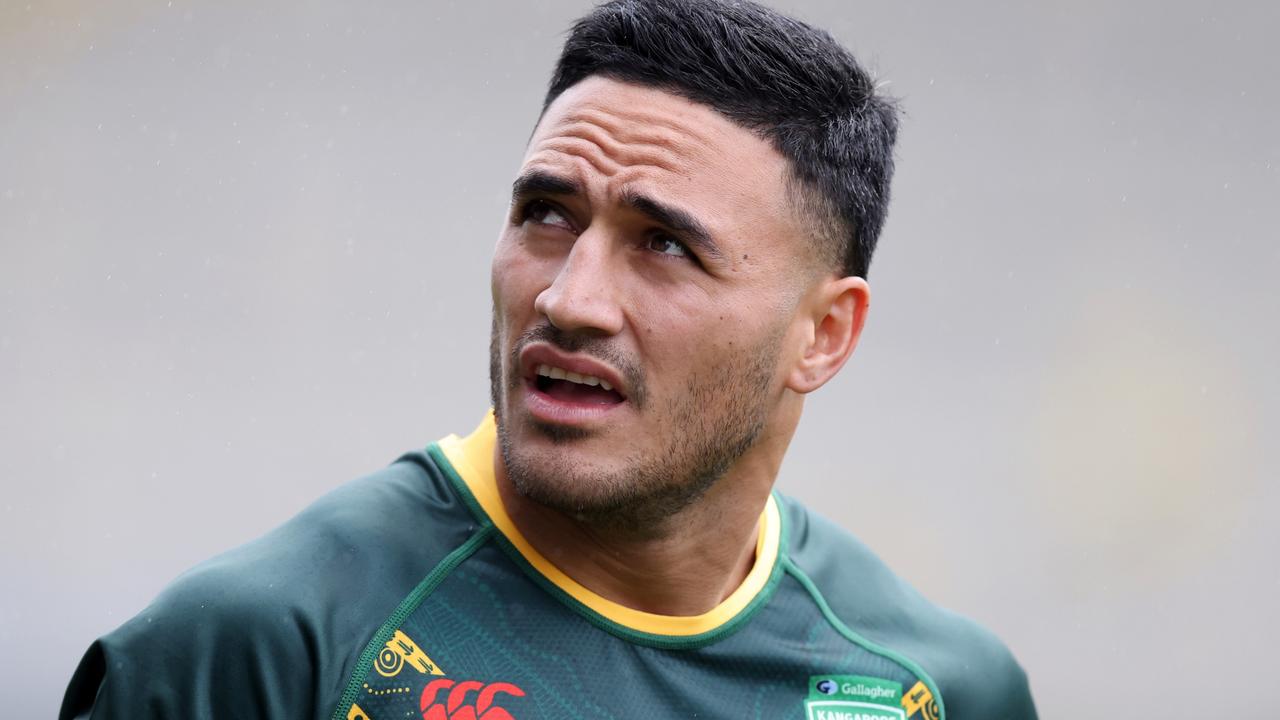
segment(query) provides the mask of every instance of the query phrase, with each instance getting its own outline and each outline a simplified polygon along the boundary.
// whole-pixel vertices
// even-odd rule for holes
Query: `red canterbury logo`
[[[507,710],[494,705],[495,697],[500,693],[522,698],[525,692],[513,684],[501,682],[487,684],[477,681],[466,681],[455,683],[453,679],[437,678],[426,685],[421,696],[420,706],[424,720],[516,720]],[[467,704],[469,694],[476,692],[474,705]],[[449,691],[446,698],[442,700],[437,699],[445,689]]]

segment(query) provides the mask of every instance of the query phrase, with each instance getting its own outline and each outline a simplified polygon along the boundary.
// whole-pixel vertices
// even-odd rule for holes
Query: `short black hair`
[[[875,81],[846,49],[825,32],[750,1],[686,0],[614,0],[601,4],[575,23],[567,38],[544,101],[543,112],[563,91],[593,74],[665,90],[708,106],[769,141],[791,163],[793,197],[818,224],[815,234],[821,261],[846,275],[865,276],[887,212],[898,114],[895,102],[877,92]]]

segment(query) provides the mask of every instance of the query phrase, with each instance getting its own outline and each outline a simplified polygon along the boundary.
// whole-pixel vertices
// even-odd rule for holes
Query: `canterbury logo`
[[[424,688],[420,703],[423,720],[516,720],[507,710],[494,705],[496,695],[503,694],[522,698],[525,692],[513,684],[501,682],[487,684],[477,681],[465,681],[456,683],[452,679],[440,678],[431,681]],[[474,705],[468,703],[468,697],[475,692]],[[447,689],[447,696],[442,700],[438,697]]]

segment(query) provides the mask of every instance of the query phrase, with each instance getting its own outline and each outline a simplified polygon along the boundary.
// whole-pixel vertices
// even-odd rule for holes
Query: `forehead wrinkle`
[[[584,123],[603,129],[612,138],[627,145],[654,146],[669,151],[678,146],[685,155],[692,149],[702,153],[708,152],[711,138],[704,135],[705,121],[700,123],[694,118],[686,118],[684,113],[664,113],[650,112],[639,108],[627,110],[625,116],[589,106],[569,111],[560,122],[568,125]]]
[[[565,160],[579,160],[587,163],[603,175],[611,177],[625,169],[650,168],[678,175],[682,174],[678,155],[670,154],[616,152],[612,155],[600,145],[585,138],[567,137],[556,137],[540,143],[541,147],[530,156],[529,163],[539,159],[554,162],[554,155],[564,156]]]
[[[642,133],[626,133],[629,137],[620,138],[617,128],[591,121],[566,118],[559,122],[538,142],[539,146],[571,152],[575,147],[597,158],[591,163],[603,169],[605,163],[599,161],[607,159],[610,166],[652,166],[680,175],[688,161],[684,153],[673,149],[671,141],[665,142],[660,138],[645,138]],[[605,172],[611,175],[616,169]]]
[[[673,167],[686,163],[687,152],[675,150],[672,142],[665,142],[660,138],[643,138],[636,134],[632,137],[622,138],[592,123],[582,122],[570,125],[560,133],[560,137],[575,137],[587,140],[601,147],[603,151],[625,165],[635,165],[644,164],[665,167]]]

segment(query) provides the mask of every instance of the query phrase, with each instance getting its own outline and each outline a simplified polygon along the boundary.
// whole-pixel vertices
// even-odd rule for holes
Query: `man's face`
[[[491,382],[504,466],[518,492],[538,502],[578,516],[647,525],[686,507],[759,442],[781,400],[796,333],[792,323],[810,253],[788,203],[786,161],[768,143],[708,108],[659,90],[592,76],[569,89],[546,110],[525,156],[492,266],[494,322],[491,350]]]

